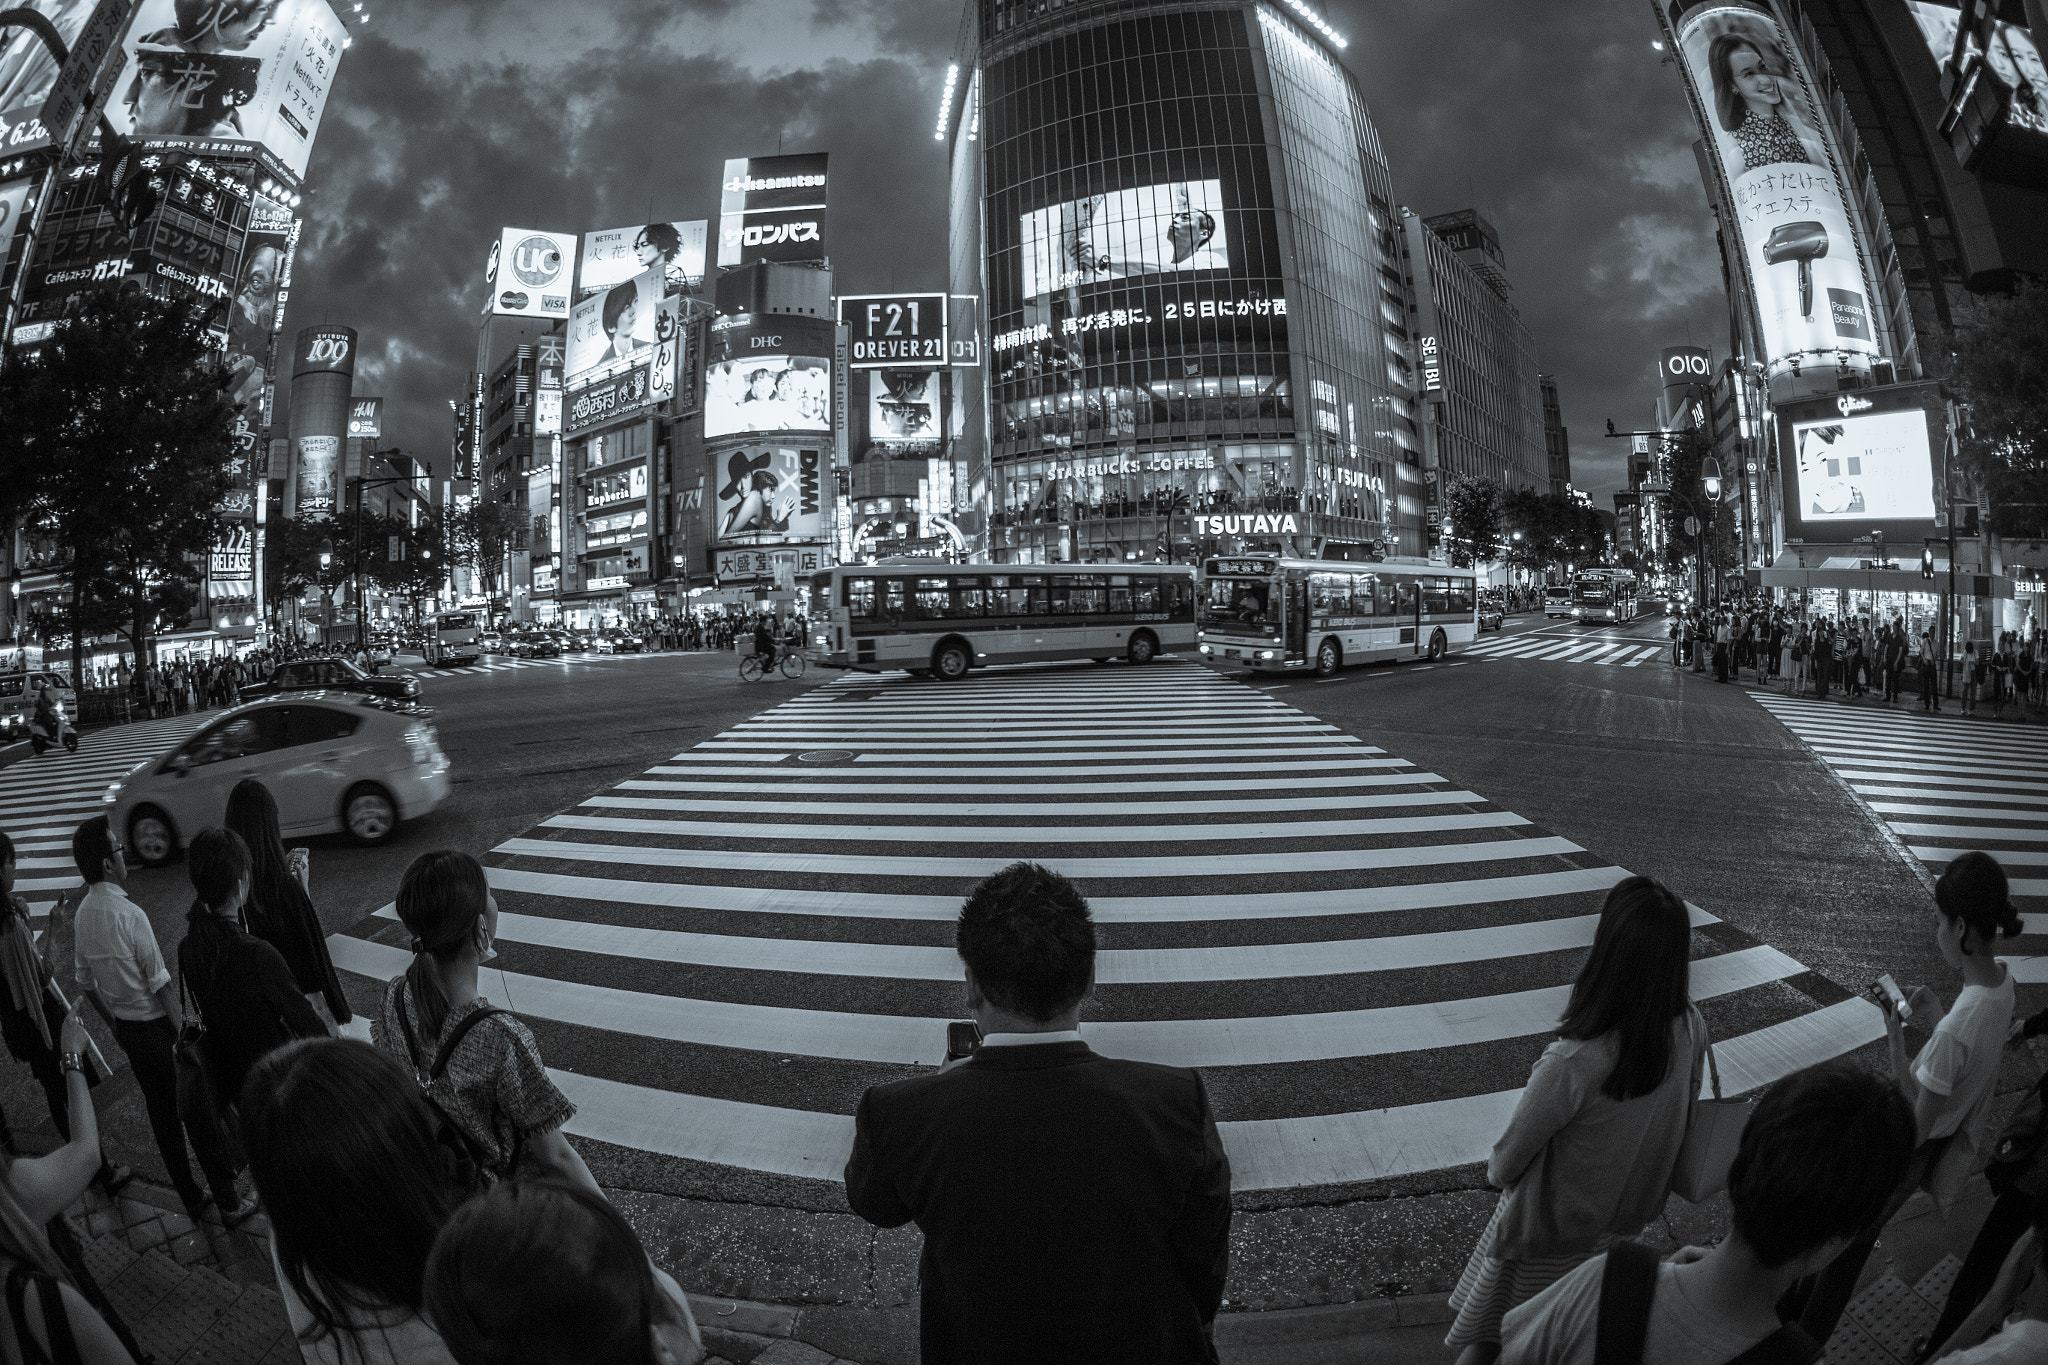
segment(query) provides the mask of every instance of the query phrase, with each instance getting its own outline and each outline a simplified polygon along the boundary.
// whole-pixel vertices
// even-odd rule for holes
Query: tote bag
[[[1703,1203],[1727,1187],[1729,1175],[1752,1104],[1748,1098],[1724,1098],[1711,1040],[1706,1051],[1712,1091],[1712,1099],[1694,1098],[1684,1139],[1670,1180],[1670,1189],[1693,1204]]]

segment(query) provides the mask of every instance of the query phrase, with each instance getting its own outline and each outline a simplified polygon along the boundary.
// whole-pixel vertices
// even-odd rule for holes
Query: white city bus
[[[1638,582],[1633,571],[1620,568],[1583,569],[1575,578],[1572,615],[1579,620],[1602,621],[1620,624],[1632,621],[1638,613]]]
[[[1085,658],[1147,663],[1160,654],[1190,651],[1194,644],[1195,569],[1187,565],[1079,565],[951,564],[934,561],[908,564],[843,565],[811,575],[812,605],[811,657],[827,666],[874,672],[899,668],[948,680],[964,678],[970,669],[1000,663]]]
[[[468,612],[443,612],[428,618],[425,645],[427,662],[435,666],[445,667],[475,664],[482,656],[480,630],[476,616]]]
[[[1211,558],[1203,566],[1197,636],[1201,653],[1241,663],[1250,669],[1282,671],[1307,668],[1327,677],[1347,663],[1426,657],[1432,662],[1470,646],[1477,635],[1475,577],[1471,569],[1454,569],[1406,557],[1373,562],[1294,560],[1261,555]]]

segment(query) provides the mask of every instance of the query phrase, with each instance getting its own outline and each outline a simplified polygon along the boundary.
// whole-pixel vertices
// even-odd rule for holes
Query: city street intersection
[[[1881,1038],[1878,1012],[1857,995],[1879,972],[1939,983],[1928,875],[1957,848],[1986,847],[2013,866],[2024,911],[2048,888],[2048,735],[2038,726],[1788,698],[1673,667],[1661,619],[1615,630],[1522,619],[1447,664],[1359,667],[1327,680],[1258,678],[1183,662],[990,670],[953,685],[891,673],[742,685],[729,653],[602,657],[432,674],[423,682],[459,785],[449,803],[373,850],[313,841],[313,890],[354,1003],[367,1012],[408,957],[389,902],[402,868],[422,850],[453,845],[485,857],[502,914],[485,994],[526,1018],[579,1113],[568,1129],[690,1288],[748,1299],[885,1303],[914,1260],[915,1230],[876,1235],[847,1212],[837,1184],[862,1089],[936,1064],[961,1005],[951,920],[972,881],[1019,857],[1061,867],[1091,895],[1103,951],[1083,1033],[1103,1053],[1202,1067],[1230,1153],[1240,1209],[1232,1303],[1257,1308],[1447,1290],[1488,1210],[1482,1166],[1560,1012],[1607,887],[1632,871],[1664,879],[1694,907],[1694,984],[1728,1086],[1743,1090]],[[88,735],[79,755],[21,759],[0,774],[0,824],[23,846],[22,890],[38,911],[73,883],[67,836],[109,777],[195,728],[190,716]],[[182,867],[137,873],[130,886],[170,952],[190,896]],[[138,1099],[114,1085],[105,1121],[120,1160],[152,1164]],[[2025,1009],[2048,1002],[2034,915],[2012,946]],[[19,1125],[41,1108],[24,1073],[0,1094]]]

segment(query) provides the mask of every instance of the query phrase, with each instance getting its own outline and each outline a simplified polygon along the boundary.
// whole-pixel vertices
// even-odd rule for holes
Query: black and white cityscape
[[[1361,0],[443,0],[29,0],[0,12],[0,1233],[6,1365],[1623,1365],[2048,1363],[2048,965],[2048,10],[2040,0],[1627,0],[1392,7]]]

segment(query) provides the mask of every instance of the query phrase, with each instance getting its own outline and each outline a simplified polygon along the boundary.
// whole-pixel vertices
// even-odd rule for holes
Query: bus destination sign
[[[1255,577],[1268,575],[1275,571],[1276,561],[1268,559],[1213,559],[1208,562],[1208,573],[1220,576],[1244,576]]]
[[[947,366],[950,358],[948,327],[948,296],[943,292],[865,296],[843,296],[838,299],[839,323],[849,328],[849,364],[851,368]]]

